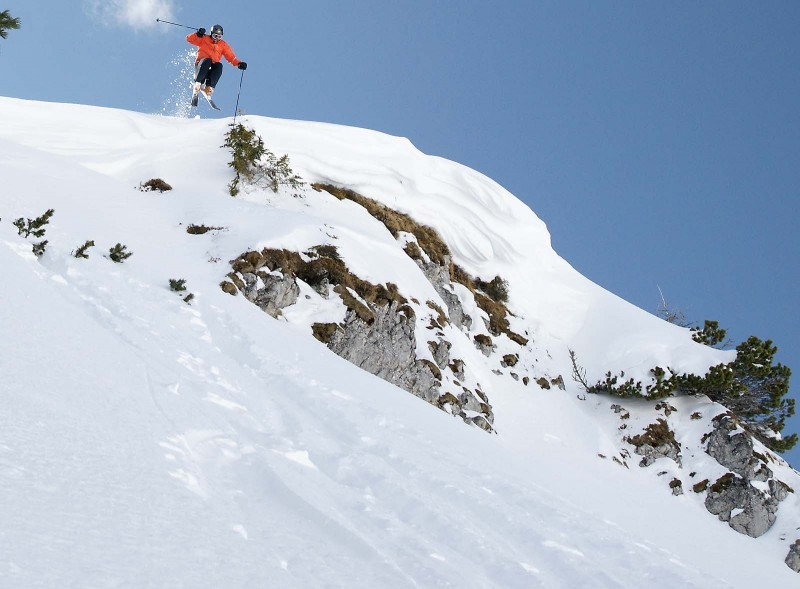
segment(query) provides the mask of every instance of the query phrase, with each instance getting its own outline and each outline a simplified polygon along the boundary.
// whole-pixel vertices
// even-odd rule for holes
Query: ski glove
[[[247,68],[247,63],[242,61],[237,65],[238,69],[242,70],[246,70]]]
[[[196,34],[200,38],[204,37],[206,30],[205,28],[201,28],[199,29],[198,30]]]

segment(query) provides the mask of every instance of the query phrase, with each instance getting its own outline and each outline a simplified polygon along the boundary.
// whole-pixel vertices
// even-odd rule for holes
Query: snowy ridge
[[[613,463],[623,445],[611,399],[578,400],[569,375],[568,349],[575,349],[592,380],[613,368],[641,378],[655,365],[698,372],[731,356],[694,343],[685,330],[666,324],[589,282],[552,251],[547,229],[531,210],[488,178],[452,162],[422,154],[405,139],[331,125],[246,117],[275,153],[289,153],[293,169],[308,182],[328,182],[354,189],[437,229],[465,270],[488,280],[498,274],[509,281],[514,329],[527,332],[540,375],[563,375],[567,391],[545,391],[492,374],[491,366],[474,364],[475,377],[491,391],[498,435],[487,435],[341,360],[310,336],[309,323],[340,312],[332,306],[297,305],[277,321],[218,287],[240,253],[271,246],[298,250],[333,242],[354,273],[375,283],[395,282],[408,297],[438,301],[438,295],[386,230],[358,206],[309,189],[302,195],[254,193],[233,200],[227,193],[229,154],[220,148],[229,122],[175,119],[83,106],[0,99],[0,173],[4,179],[0,207],[0,327],[3,335],[0,347],[0,494],[0,587],[133,587],[435,587],[744,587],[763,582],[788,587],[798,577],[782,563],[789,545],[800,535],[800,505],[794,493],[781,504],[776,526],[757,540],[737,534],[705,511],[700,495],[671,496],[666,481],[691,469],[724,472],[700,447],[685,447],[683,469],[664,459],[650,470]],[[694,399],[669,399],[677,411],[667,418],[681,436],[699,439],[722,408]],[[9,221],[37,215],[53,207],[46,254],[37,259]],[[628,431],[639,432],[651,421],[653,403],[623,403],[631,414]],[[184,278],[195,298],[189,306],[167,288],[169,278]],[[175,188],[164,195],[135,190],[142,181],[161,177]],[[120,266],[102,255],[118,241],[135,254]],[[783,481],[800,490],[800,477],[784,463],[770,466]],[[185,233],[190,222],[223,228],[199,237]],[[86,261],[70,253],[89,238],[97,244]]]

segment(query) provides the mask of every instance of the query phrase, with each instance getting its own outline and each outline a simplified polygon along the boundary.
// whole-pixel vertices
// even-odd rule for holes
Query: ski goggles
[[[217,41],[221,39],[223,35],[220,33],[212,33],[211,35],[212,39]]]

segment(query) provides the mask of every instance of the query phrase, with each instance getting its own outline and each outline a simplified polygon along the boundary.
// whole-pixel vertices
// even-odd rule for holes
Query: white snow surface
[[[621,447],[609,399],[580,400],[571,378],[568,351],[575,350],[591,381],[599,379],[608,369],[643,379],[654,365],[698,373],[733,356],[695,344],[686,330],[673,326],[625,302],[581,276],[552,250],[547,228],[524,203],[478,172],[441,158],[423,155],[408,140],[361,129],[250,116],[240,121],[253,127],[276,154],[288,154],[294,170],[307,182],[328,182],[354,189],[437,229],[453,251],[454,259],[474,276],[509,280],[514,328],[530,336],[542,376],[564,375],[567,391],[543,390],[498,377],[486,366],[473,365],[474,377],[488,390],[496,417],[496,434],[487,434],[338,358],[310,335],[310,323],[339,320],[341,311],[305,290],[298,305],[275,320],[241,297],[231,297],[218,288],[238,254],[265,246],[300,250],[333,243],[356,275],[376,283],[394,282],[407,297],[440,301],[400,243],[360,207],[305,188],[299,196],[258,191],[231,198],[226,187],[232,176],[229,152],[221,148],[230,120],[184,120],[80,105],[0,99],[0,588],[788,587],[799,582],[783,563],[789,544],[800,536],[796,493],[780,505],[778,524],[757,541],[736,533],[712,516],[688,488],[693,483],[670,461],[664,478],[632,461],[628,470],[598,455],[615,456]],[[10,221],[56,211],[47,229],[48,251],[38,259]],[[676,422],[699,433],[722,408],[696,399],[671,399],[681,415],[702,411],[704,420]],[[175,188],[167,193],[143,193],[136,188],[150,178],[163,178]],[[189,305],[169,289],[168,279],[183,278],[195,298]],[[109,247],[120,242],[135,254],[120,265],[106,258]],[[786,465],[771,466],[782,479],[800,490],[800,477]],[[667,485],[672,476],[683,476],[686,496],[673,497]],[[685,449],[685,460],[714,463],[700,448]],[[185,233],[191,223],[223,228],[200,236]],[[90,238],[96,243],[85,260],[70,253]]]

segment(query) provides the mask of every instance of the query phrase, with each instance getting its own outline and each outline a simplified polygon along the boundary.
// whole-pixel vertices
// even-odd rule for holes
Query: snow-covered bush
[[[692,374],[678,374],[671,371],[667,379],[665,369],[658,367],[651,370],[652,380],[647,386],[631,378],[624,380],[624,371],[617,375],[607,372],[605,379],[589,386],[574,376],[590,393],[603,393],[615,396],[659,399],[680,393],[698,395],[705,395],[729,409],[749,432],[773,451],[784,452],[794,447],[798,440],[797,434],[780,436],[787,419],[795,414],[795,400],[787,397],[791,372],[788,367],[773,362],[777,347],[770,341],[752,336],[738,346],[736,359],[730,363],[712,366],[704,376]],[[706,321],[706,330],[704,343],[722,341],[725,333],[716,323]],[[579,370],[576,359],[573,354],[573,370]]]
[[[226,135],[226,140],[224,146],[232,151],[232,160],[227,164],[235,171],[235,176],[228,186],[230,196],[236,196],[240,191],[242,186],[251,186],[261,188],[268,188],[273,192],[277,192],[281,186],[287,186],[293,189],[300,189],[304,184],[301,178],[293,172],[289,164],[289,157],[285,154],[279,158],[266,147],[262,139],[254,130],[249,129],[240,123],[232,126]]]

